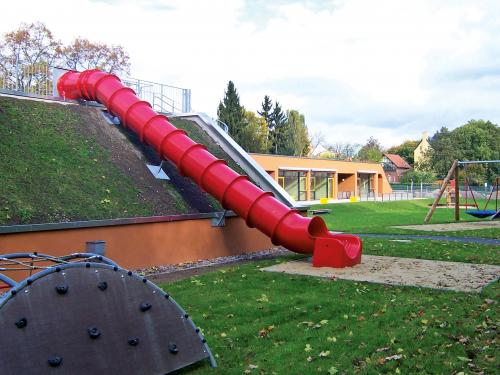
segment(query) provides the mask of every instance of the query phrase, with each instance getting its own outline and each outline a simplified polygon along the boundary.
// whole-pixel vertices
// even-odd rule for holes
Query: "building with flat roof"
[[[333,200],[340,199],[348,199],[352,196],[361,196],[365,198],[374,198],[386,193],[390,193],[392,190],[381,165],[373,162],[363,162],[341,161],[329,159],[262,154],[250,154],[255,161],[272,177],[276,180],[281,187],[296,201],[318,201],[324,198]]]

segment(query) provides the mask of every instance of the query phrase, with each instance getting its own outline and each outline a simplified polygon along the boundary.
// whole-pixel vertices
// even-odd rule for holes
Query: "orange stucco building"
[[[262,154],[251,154],[255,161],[272,176],[291,197],[297,201],[315,201],[324,198],[333,199],[346,199],[352,196],[372,197],[373,198],[392,191],[390,185],[380,164],[371,162],[359,162],[341,161],[328,159]]]

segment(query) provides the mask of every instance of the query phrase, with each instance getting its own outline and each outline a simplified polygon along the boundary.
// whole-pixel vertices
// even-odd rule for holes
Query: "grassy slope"
[[[415,225],[422,224],[432,200],[428,199],[422,200],[399,201],[393,202],[366,202],[339,204],[321,205],[313,206],[316,208],[322,208],[329,207],[332,211],[330,214],[322,215],[329,228],[336,231],[343,231],[351,233],[415,233],[433,235],[440,235],[451,236],[455,235],[477,237],[500,238],[500,230],[496,229],[485,229],[469,231],[453,232],[431,232],[417,231],[395,228],[391,228],[391,226],[403,225]],[[453,209],[444,209],[438,208],[435,211],[430,224],[454,222],[454,213]],[[462,209],[461,217],[461,221],[475,221],[479,220],[465,214]]]
[[[0,224],[7,224],[53,222],[135,216],[146,216],[152,213],[151,207],[139,200],[139,191],[133,186],[133,181],[110,163],[107,151],[99,147],[91,139],[84,139],[74,130],[79,124],[79,119],[68,106],[25,100],[0,98]]]

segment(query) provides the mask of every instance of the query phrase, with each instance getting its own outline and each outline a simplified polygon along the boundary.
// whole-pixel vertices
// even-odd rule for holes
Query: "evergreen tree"
[[[262,110],[257,112],[260,116],[264,118],[268,125],[271,121],[271,112],[273,105],[272,101],[268,95],[265,95],[264,100],[261,105],[262,106]]]
[[[270,115],[270,123],[269,129],[271,136],[271,143],[272,147],[270,151],[274,154],[281,154],[286,152],[286,133],[287,121],[286,116],[281,107],[279,103],[276,100],[273,110]]]
[[[242,130],[245,125],[244,118],[244,108],[240,104],[239,96],[233,82],[229,81],[223,100],[219,104],[217,112],[219,120],[225,123],[229,128],[229,133],[238,144],[240,141]]]

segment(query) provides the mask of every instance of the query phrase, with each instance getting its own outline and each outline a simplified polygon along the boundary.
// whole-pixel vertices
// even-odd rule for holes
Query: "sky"
[[[242,104],[247,110],[259,111],[264,95],[268,95],[285,109],[296,109],[304,114],[311,134],[322,133],[327,142],[363,143],[372,135],[388,148],[407,139],[419,139],[423,131],[434,132],[443,126],[453,129],[472,119],[484,119],[500,124],[500,0],[301,0],[160,0],[119,1],[115,0],[45,0],[5,1],[2,8],[1,34],[15,29],[23,22],[41,21],[65,44],[77,37],[123,46],[131,56],[131,76],[192,89],[192,109],[214,116],[229,79],[235,83]]]

